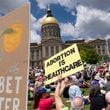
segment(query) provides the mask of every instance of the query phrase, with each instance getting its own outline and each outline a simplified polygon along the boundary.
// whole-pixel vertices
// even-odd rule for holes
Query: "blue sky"
[[[53,4],[51,4],[50,7],[54,16],[55,18],[56,16],[56,19],[60,22],[70,22],[75,23],[75,21],[76,17],[74,16],[62,6]],[[31,12],[35,18],[36,17],[38,19],[45,15],[47,10],[48,9],[39,9],[38,5],[37,4],[36,0],[30,0],[31,4]]]
[[[57,4],[50,4],[50,7],[52,11],[53,16],[59,21],[59,25],[61,23],[68,23],[69,22],[73,24],[74,26],[76,19],[76,15],[73,16],[70,12],[70,11],[65,8],[64,6],[60,6],[59,4],[55,5]],[[31,12],[34,17],[38,19],[39,19],[44,16],[47,12],[47,7],[42,9],[39,8],[37,3],[36,0],[30,0],[31,4]],[[68,36],[61,36],[63,41],[70,40],[74,39],[73,38]],[[38,32],[39,34],[41,33],[39,32]],[[76,12],[75,10],[74,12]]]
[[[41,39],[40,33],[41,25],[42,20],[45,19],[46,9],[47,11],[47,5],[50,4],[53,14],[59,22],[60,27],[61,31],[61,35],[63,40],[86,39],[84,40],[87,40],[99,38],[110,38],[110,0],[30,0],[31,6],[31,34],[30,38],[31,42],[35,42],[40,43]],[[27,0],[1,0],[0,3],[0,13],[8,13],[15,9],[21,7],[25,2],[26,4]],[[76,13],[77,11],[77,15]]]

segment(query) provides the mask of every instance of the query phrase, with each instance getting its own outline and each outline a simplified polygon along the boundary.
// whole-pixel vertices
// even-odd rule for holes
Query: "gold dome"
[[[47,14],[46,18],[43,20],[42,25],[49,24],[59,24],[56,18],[54,17],[53,17],[50,7],[48,7]]]
[[[48,16],[50,17],[47,17],[43,20],[42,25],[49,24],[59,24],[57,20],[55,20],[57,19],[52,16]]]

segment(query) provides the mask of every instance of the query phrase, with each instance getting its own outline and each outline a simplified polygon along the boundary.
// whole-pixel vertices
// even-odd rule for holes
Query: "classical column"
[[[54,56],[56,53],[56,46],[54,46]]]
[[[52,47],[48,46],[49,52],[48,50],[49,54],[48,54],[50,58],[51,54],[51,48]]]
[[[39,59],[41,59],[41,49],[39,49]]]
[[[37,57],[37,53],[35,49],[34,51],[34,58],[32,58],[36,61],[38,58]]]
[[[43,46],[42,49],[42,55],[44,59],[45,57],[45,46]]]
[[[101,51],[101,55],[103,55],[103,45],[101,45],[100,48]]]
[[[59,53],[62,49],[61,45],[60,44],[59,47]]]

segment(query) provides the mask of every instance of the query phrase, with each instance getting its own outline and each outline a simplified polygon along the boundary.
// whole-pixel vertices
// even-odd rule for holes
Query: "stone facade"
[[[110,38],[108,39],[107,40],[107,47],[108,51],[107,49],[108,52],[109,57],[110,55]]]
[[[101,55],[107,55],[107,47],[106,40],[102,39],[95,39],[97,40],[88,41],[88,44],[95,48],[98,54]]]
[[[43,61],[52,56],[59,52],[63,49],[63,43],[62,43],[58,40],[53,39],[49,39],[49,40],[43,42],[39,45],[38,46],[36,42],[36,44],[34,43],[35,44],[31,43],[30,50],[30,64],[31,68],[33,66],[42,66],[43,62]]]
[[[58,22],[53,16],[50,9],[49,11],[48,9],[47,13],[47,17],[43,22],[41,28],[41,43],[39,45],[36,43],[31,43],[30,48],[30,64],[31,68],[33,66],[38,66],[42,67],[43,65],[43,61],[50,57],[54,55],[63,49],[64,45],[63,47],[64,43],[63,45],[60,34],[60,30]]]

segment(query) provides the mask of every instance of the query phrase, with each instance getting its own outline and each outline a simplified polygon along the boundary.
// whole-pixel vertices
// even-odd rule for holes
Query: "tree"
[[[92,47],[88,44],[79,44],[78,46],[81,58],[84,62],[91,64],[96,64],[100,59],[100,58],[95,49],[95,48]]]

